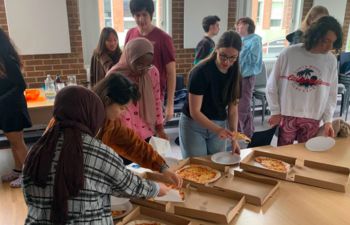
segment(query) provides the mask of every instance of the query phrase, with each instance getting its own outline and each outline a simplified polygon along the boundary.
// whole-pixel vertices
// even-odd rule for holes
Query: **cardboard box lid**
[[[243,206],[245,201],[245,197],[243,196],[233,195],[224,191],[215,189],[209,187],[201,186],[195,187],[191,186],[185,190],[185,199],[183,203],[171,203],[174,207],[174,212],[175,214],[203,220],[224,223],[229,223],[235,216]]]
[[[116,225],[124,225],[132,221],[137,220],[148,220],[167,224],[168,225],[189,225],[194,224],[188,219],[182,218],[175,215],[169,213],[163,212],[148,208],[138,206],[128,215],[121,220],[120,222],[116,223]]]
[[[338,191],[345,192],[348,183],[350,171],[349,168],[338,166],[307,160],[305,160],[303,166],[299,166],[294,168],[295,174],[295,182],[297,182],[310,185],[328,189]]]
[[[246,198],[246,202],[251,204],[260,206],[264,204],[269,197],[271,197],[274,192],[278,189],[280,182],[276,180],[256,175],[245,172],[240,172],[242,171],[235,170],[234,175],[230,174],[225,175],[221,179],[214,183],[214,187],[221,188],[225,190],[244,195]]]

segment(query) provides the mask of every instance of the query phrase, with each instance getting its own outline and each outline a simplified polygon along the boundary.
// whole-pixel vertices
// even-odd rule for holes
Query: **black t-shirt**
[[[195,55],[194,64],[196,64],[201,60],[205,58],[213,51],[215,47],[215,43],[214,42],[210,37],[205,36],[197,45],[195,51]]]
[[[211,120],[218,120],[222,121],[227,119],[227,112],[226,108],[228,104],[224,101],[223,96],[224,96],[223,92],[226,85],[231,81],[230,76],[233,76],[232,73],[225,74],[219,71],[214,61],[210,61],[210,62],[200,65],[193,69],[190,74],[188,87],[189,93],[197,95],[203,95],[203,99],[201,108],[201,112],[207,117]],[[185,115],[191,118],[189,108],[189,103],[187,98],[182,111]]]

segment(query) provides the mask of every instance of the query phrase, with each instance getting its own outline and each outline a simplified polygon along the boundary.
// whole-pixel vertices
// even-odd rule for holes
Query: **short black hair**
[[[202,26],[205,32],[208,32],[210,27],[210,25],[214,25],[215,23],[220,21],[220,18],[219,17],[215,15],[210,15],[212,16],[207,16],[203,18],[202,22]]]
[[[111,104],[116,103],[122,105],[124,105],[131,101],[136,102],[140,99],[140,94],[137,85],[130,81],[130,80],[120,73],[114,72],[107,76],[96,84],[93,88],[93,91],[99,96],[103,103],[105,107]]]
[[[143,11],[141,10],[146,10],[150,15],[151,19],[152,19],[154,11],[154,5],[153,0],[131,0],[129,4],[129,7],[131,12],[133,16],[138,12]]]
[[[319,19],[309,27],[309,28],[305,33],[303,39],[304,37],[304,45],[306,50],[310,50],[316,46],[326,35],[328,31],[333,31],[337,37],[336,41],[333,44],[333,48],[337,50],[340,50],[342,46],[342,39],[343,37],[341,25],[339,23],[334,17],[330,16],[324,16]]]

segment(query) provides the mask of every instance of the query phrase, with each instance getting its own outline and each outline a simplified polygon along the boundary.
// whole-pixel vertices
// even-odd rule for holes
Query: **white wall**
[[[98,0],[79,0],[80,27],[82,38],[84,66],[88,67],[90,66],[90,62],[93,51],[96,47],[99,39],[100,31],[99,25],[98,6]]]
[[[215,43],[223,32],[227,30],[228,12],[228,0],[184,0],[184,48],[195,48],[197,44],[202,38],[204,34],[204,31],[202,27],[202,20],[205,16],[212,15],[216,15],[220,17],[220,31],[218,35],[214,39]]]
[[[20,55],[48,54],[69,53],[71,52],[69,32],[67,11],[66,0],[5,0],[5,8],[9,31],[9,34],[19,51]]]
[[[313,5],[319,5],[323,6],[327,8],[331,16],[335,17],[341,25],[343,25],[345,16],[345,12],[347,1],[348,0],[314,0],[313,3]]]

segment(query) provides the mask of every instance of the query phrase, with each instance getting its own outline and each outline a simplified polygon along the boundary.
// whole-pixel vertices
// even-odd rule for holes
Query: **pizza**
[[[114,218],[122,215],[126,213],[126,210],[111,210],[112,217]]]
[[[242,140],[247,143],[250,143],[251,141],[251,139],[244,134],[239,132],[234,131],[233,134],[233,139],[238,140]]]
[[[130,222],[129,222],[126,224],[124,225],[166,225],[166,224],[154,221],[148,220],[134,220]]]
[[[178,187],[174,184],[165,184],[166,186],[172,189],[180,191],[179,192],[179,194],[182,200],[185,200],[185,193],[183,189],[181,188],[176,188]]]
[[[287,173],[290,168],[290,164],[287,163],[281,160],[276,159],[262,156],[258,156],[257,158],[256,156],[254,160],[264,167],[268,169],[273,170],[279,172]]]
[[[191,165],[187,165],[180,169],[176,171],[177,174],[184,179],[192,181],[198,183],[205,184],[210,183],[215,181],[221,177],[221,175],[220,171],[211,168],[206,166],[194,164],[189,164]]]

